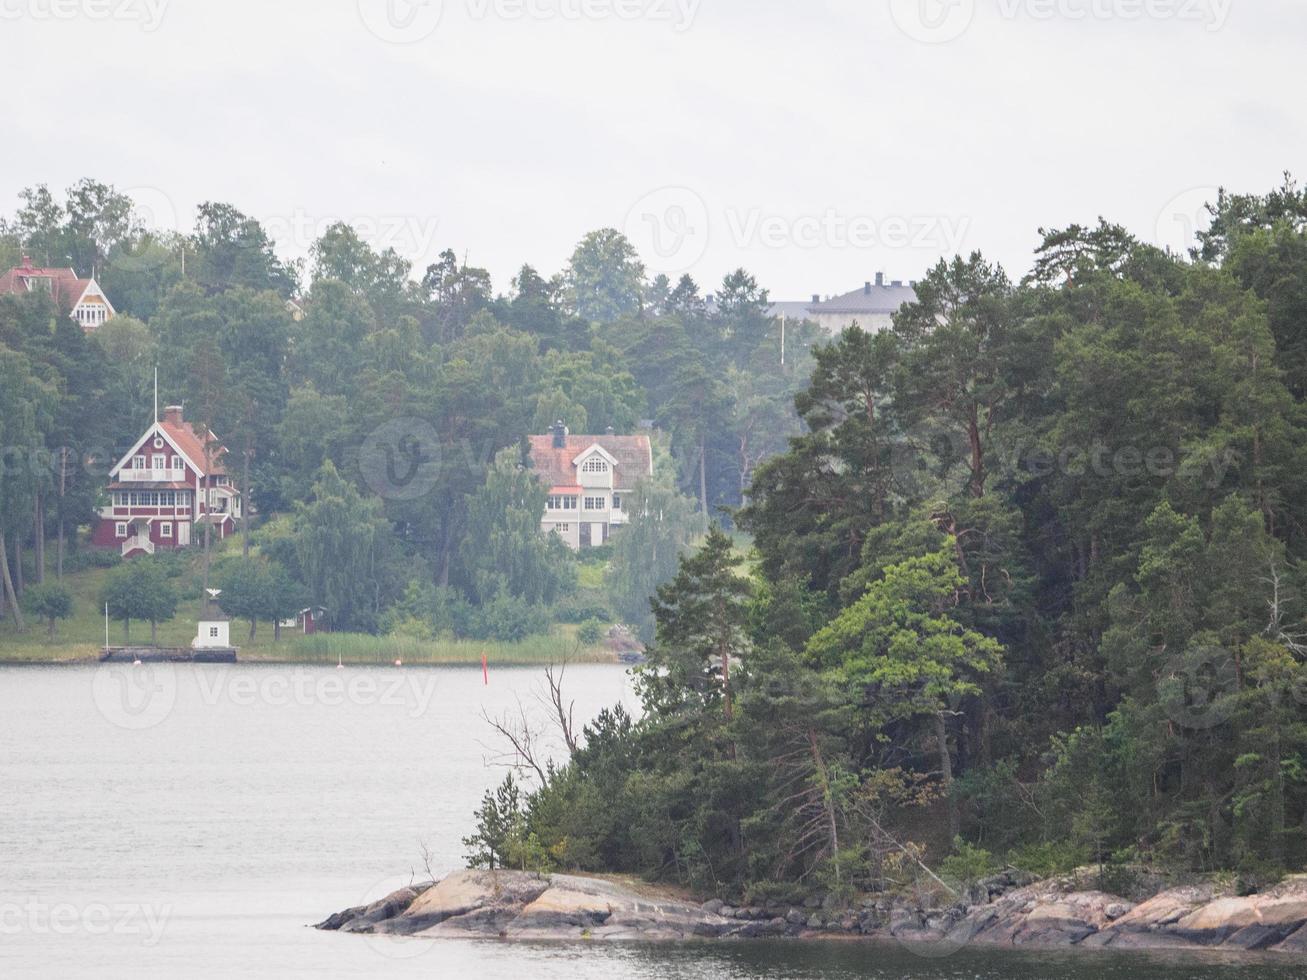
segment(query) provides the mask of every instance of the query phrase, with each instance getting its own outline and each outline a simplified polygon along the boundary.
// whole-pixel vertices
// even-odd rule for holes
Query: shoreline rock
[[[1075,878],[1030,882],[1013,872],[979,883],[972,891],[974,902],[928,911],[887,896],[870,896],[857,908],[828,908],[820,901],[735,908],[716,898],[699,904],[644,885],[581,875],[469,870],[456,872],[434,883],[407,887],[371,904],[334,913],[315,928],[331,931],[429,937],[494,937],[515,940],[603,940],[678,941],[698,939],[820,938],[855,937],[896,941],[907,946],[923,944],[950,951],[974,944],[985,947],[1219,951],[1225,953],[1265,952],[1307,956],[1307,876],[1296,876],[1260,894],[1239,898],[1207,884],[1168,888],[1137,904],[1121,896],[1079,888]]]

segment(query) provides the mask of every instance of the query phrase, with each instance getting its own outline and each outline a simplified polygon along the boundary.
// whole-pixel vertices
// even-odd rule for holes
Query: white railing
[[[122,556],[126,556],[131,552],[137,550],[142,550],[146,553],[151,555],[155,554],[156,546],[148,537],[141,537],[137,537],[128,539],[123,543],[121,551]]]
[[[138,469],[124,468],[118,475],[123,482],[185,482],[187,477],[185,469]]]

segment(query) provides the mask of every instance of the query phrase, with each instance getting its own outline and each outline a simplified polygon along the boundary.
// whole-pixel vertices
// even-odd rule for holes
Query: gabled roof
[[[578,483],[574,461],[587,450],[597,445],[613,460],[616,470],[615,485],[625,489],[632,488],[639,479],[652,475],[652,447],[648,435],[621,436],[615,435],[566,435],[563,447],[555,447],[553,435],[530,435],[530,457],[539,478],[551,487],[573,487]]]
[[[142,448],[156,433],[162,436],[172,449],[180,455],[188,466],[202,476],[227,473],[221,461],[227,450],[217,442],[217,437],[208,429],[211,445],[209,471],[205,472],[203,464],[205,456],[202,432],[190,423],[177,423],[169,421],[161,421],[154,424],[134,443],[132,447],[115,465],[110,472],[111,476],[123,468]]]
[[[93,278],[80,278],[72,268],[49,268],[32,266],[30,259],[25,257],[23,263],[0,275],[0,294],[22,295],[45,290],[47,280],[52,297],[61,308],[72,311],[90,291],[103,298],[112,313],[114,308]]]

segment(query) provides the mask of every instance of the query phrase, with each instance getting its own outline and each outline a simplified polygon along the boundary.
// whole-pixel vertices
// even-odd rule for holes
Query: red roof
[[[649,437],[645,435],[628,436],[606,435],[566,435],[563,447],[555,447],[553,435],[530,436],[530,457],[540,479],[551,487],[570,488],[577,484],[576,471],[572,461],[587,449],[598,444],[617,461],[614,486],[620,489],[630,489],[642,478],[652,475],[652,450]]]
[[[0,274],[0,295],[24,295],[48,288],[55,302],[64,309],[71,311],[93,280],[79,278],[72,268],[46,268],[32,266],[30,258],[25,257],[22,264]]]
[[[194,462],[198,468],[203,469],[205,457],[205,439],[203,434],[205,430],[190,423],[165,420],[158,423],[172,442]],[[226,474],[222,460],[227,451],[218,441],[212,430],[207,430],[210,449],[209,474]]]

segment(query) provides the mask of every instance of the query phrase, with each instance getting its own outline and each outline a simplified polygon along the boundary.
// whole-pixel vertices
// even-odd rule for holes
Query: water
[[[236,666],[0,668],[0,977],[476,977],[480,980],[533,977],[850,978],[1088,980],[1152,977],[1182,980],[1307,977],[1282,961],[963,951],[941,960],[924,959],[893,945],[846,942],[653,945],[548,944],[384,939],[317,932],[306,926],[334,911],[379,897],[423,873],[422,843],[437,874],[460,867],[471,811],[503,771],[489,766],[498,747],[482,717],[525,706],[541,720],[539,669],[496,669],[483,687],[480,668],[299,668]],[[615,666],[570,668],[566,683],[580,719],[632,695],[626,673]]]

